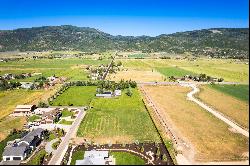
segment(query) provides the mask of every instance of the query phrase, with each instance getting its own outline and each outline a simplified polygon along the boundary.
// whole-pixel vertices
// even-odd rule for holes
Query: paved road
[[[183,83],[188,84],[194,84],[198,85],[205,84],[211,84],[211,82],[191,82],[179,81],[177,82],[137,82],[137,84],[142,85],[178,85]],[[221,84],[225,85],[223,84],[227,85],[240,84],[237,82],[213,82],[216,84]]]
[[[240,127],[241,126],[232,121],[224,115],[222,113],[218,112],[215,110],[209,107],[194,97],[192,96],[195,94],[200,91],[199,90],[196,86],[197,85],[191,84],[182,84],[182,86],[187,86],[192,88],[193,90],[187,94],[188,99],[198,104],[198,105],[214,115],[215,116],[226,123],[238,132],[242,134],[247,137],[249,137],[249,132],[246,130]]]
[[[84,110],[81,110],[75,120],[70,129],[66,134],[64,138],[58,148],[55,152],[53,156],[48,165],[60,165],[61,162],[67,150],[69,143],[70,139],[76,136],[76,133],[79,126],[86,113]]]
[[[111,67],[111,65],[114,60],[115,59],[112,59],[107,69],[102,78],[102,80],[106,80],[105,79]]]

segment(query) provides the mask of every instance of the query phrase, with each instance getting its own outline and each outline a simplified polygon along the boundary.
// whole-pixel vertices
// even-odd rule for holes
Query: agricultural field
[[[212,88],[221,92],[229,95],[240,100],[247,102],[249,101],[249,85],[207,85],[211,88]]]
[[[191,75],[189,74],[193,75],[194,73],[191,72],[180,68],[178,67],[167,67],[165,68],[157,68],[157,72],[158,71],[162,74],[168,77],[173,76],[177,77],[181,77],[187,75]]]
[[[155,70],[141,70],[130,69],[126,70],[117,72],[119,73],[113,74],[108,75],[108,79],[112,80],[113,81],[120,81],[122,79],[127,80],[131,80],[139,82],[157,81],[164,81],[164,79],[165,77]]]
[[[181,75],[186,74],[197,74],[197,75],[202,73],[211,76],[216,77],[220,77],[224,78],[224,81],[240,82],[241,83],[248,84],[249,78],[249,65],[244,62],[239,62],[234,60],[228,59],[213,59],[203,58],[199,58],[196,60],[191,61],[186,59],[152,59],[121,59],[124,68],[142,70],[142,71],[155,69],[162,73],[162,74],[167,76],[173,74]]]
[[[247,85],[208,85],[204,86],[200,86],[200,93],[196,95],[197,97],[198,98],[216,110],[223,113],[223,114],[227,116],[234,121],[245,128],[249,128],[249,105],[248,101],[249,95],[249,90],[248,92],[249,86]]]
[[[19,118],[9,117],[8,115],[13,112],[16,106],[16,105],[23,104],[33,104],[37,105],[40,101],[46,101],[49,96],[50,98],[50,95],[54,94],[57,88],[56,86],[54,89],[46,90],[21,90],[23,89],[16,90],[0,91],[0,140],[4,139],[9,133],[12,129],[16,128],[17,129],[21,129],[24,124],[25,122],[26,124],[26,120],[23,116],[23,118]]]
[[[61,106],[59,105],[66,106],[70,106],[68,105],[77,106],[85,106],[89,105],[91,101],[95,96],[96,90],[96,86],[73,86],[75,87],[71,87],[68,89],[63,93],[55,99],[52,101],[51,105],[56,106]]]
[[[249,146],[249,139],[244,136],[240,134],[235,133],[222,121],[211,115],[211,114],[204,110],[194,103],[186,99],[186,95],[191,89],[186,87],[176,86],[145,86],[146,92],[150,95],[157,106],[162,110],[162,114],[167,120],[171,125],[173,129],[179,136],[185,140],[188,140],[188,144],[194,148],[194,159],[197,161],[218,161],[237,160],[244,159],[244,155],[249,151],[248,144]]]
[[[41,76],[45,76],[46,77],[54,75],[59,76],[67,77],[69,80],[67,81],[74,81],[81,80],[79,81],[87,80],[87,77],[88,73],[85,68],[89,65],[93,65],[108,64],[110,60],[106,59],[102,60],[84,59],[74,58],[69,58],[67,59],[38,59],[32,60],[34,59],[28,59],[17,61],[13,61],[2,63],[0,63],[0,75],[2,75],[8,73],[18,74],[30,72],[31,73],[42,73],[42,75],[38,75],[36,76],[18,80],[19,81],[32,81]]]
[[[0,120],[0,141],[4,140],[9,134],[13,129],[21,130],[23,126],[26,122],[26,118],[24,117],[15,117],[17,118],[8,116],[6,117],[5,117],[1,119]]]
[[[141,142],[145,141],[158,142],[160,141],[159,136],[146,110],[139,92],[137,89],[132,89],[133,95],[130,97],[123,92],[121,97],[115,98],[95,98],[91,103],[92,109],[88,110],[86,115],[84,119],[81,123],[77,133],[77,137],[82,137],[95,142],[102,143],[110,143],[108,142],[117,143],[132,143],[136,140]]]
[[[50,98],[50,95],[54,94],[57,88],[58,87],[54,87],[54,89],[44,90],[25,90],[21,89],[4,91],[0,91],[0,119],[10,114],[15,109],[16,105],[23,104],[38,104],[40,100],[41,101],[46,101],[49,96]]]

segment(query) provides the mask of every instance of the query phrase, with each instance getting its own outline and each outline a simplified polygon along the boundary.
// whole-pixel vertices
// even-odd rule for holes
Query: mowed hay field
[[[131,80],[139,82],[157,81],[162,81],[164,80],[164,76],[160,74],[160,73],[155,70],[143,70],[129,69],[126,71],[127,70],[117,72],[119,73],[113,74],[108,75],[108,79],[112,80],[113,81],[120,81],[122,79],[127,80]]]
[[[173,124],[175,130],[182,134],[185,138],[189,140],[194,147],[196,152],[195,157],[196,161],[217,161],[238,160],[243,158],[243,153],[249,151],[248,144],[249,144],[248,139],[240,134],[237,134],[230,131],[228,126],[223,122],[204,110],[194,103],[186,99],[186,95],[191,89],[185,87],[177,86],[145,86],[145,89],[152,98],[156,105],[164,112],[163,116],[170,119]]]
[[[161,73],[167,76],[174,74],[180,75],[187,74],[200,74],[202,73],[213,77],[224,78],[224,81],[240,82],[248,85],[249,79],[249,65],[244,62],[240,62],[230,59],[216,59],[200,58],[196,59],[198,60],[192,61],[185,59],[121,59],[122,64],[125,68],[129,68],[142,70],[146,70],[159,69]]]
[[[98,87],[94,86],[73,86],[68,89],[55,99],[52,101],[52,105],[54,106],[58,106],[62,105],[63,106],[67,106],[73,104],[73,106],[86,106],[90,104],[91,100],[95,97],[96,89]]]
[[[235,85],[237,86],[231,85],[207,85],[205,86],[200,86],[200,93],[196,94],[197,98],[198,98],[205,103],[211,107],[227,116],[234,121],[240,125],[246,128],[249,128],[249,104],[247,99],[249,98],[248,95],[249,92],[244,90],[247,89],[248,85]]]
[[[12,117],[8,116],[6,117],[5,117],[1,119],[0,120],[0,141],[1,141],[6,138],[13,129],[21,130],[23,127],[23,126],[26,122],[26,121],[25,117]]]
[[[92,109],[88,110],[86,115],[79,128],[76,136],[82,137],[95,142],[102,143],[110,143],[108,142],[117,143],[132,143],[136,140],[142,142],[144,141],[159,142],[160,140],[159,136],[146,110],[139,92],[137,89],[132,89],[133,93],[132,97],[127,96],[123,91],[122,96],[115,98],[95,98],[91,103]]]

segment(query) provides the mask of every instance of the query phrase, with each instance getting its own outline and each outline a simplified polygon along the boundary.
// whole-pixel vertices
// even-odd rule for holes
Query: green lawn
[[[195,74],[191,72],[177,67],[167,67],[163,68],[157,68],[157,72],[158,71],[162,74],[168,77],[173,76],[177,77],[181,77],[186,75],[190,75],[193,74],[191,75]]]
[[[77,160],[81,160],[85,157],[84,156],[85,151],[80,150],[78,151],[73,152],[71,161],[70,165],[75,165],[76,161]]]
[[[45,150],[43,149],[39,151],[38,152],[38,153],[34,155],[31,159],[27,164],[28,165],[41,165],[40,161],[41,163],[41,158],[42,158],[47,154]]]
[[[51,141],[56,138],[56,136],[52,131],[49,136],[48,141]]]
[[[208,85],[209,87],[217,90],[224,93],[234,97],[243,101],[248,102],[249,98],[249,85]]]
[[[57,141],[52,144],[52,148],[55,150],[56,150],[61,142],[61,140],[59,140]]]
[[[111,152],[111,156],[112,154],[115,159],[116,165],[145,165],[145,161],[139,157],[135,155],[129,153],[123,152]]]
[[[62,119],[59,123],[59,124],[70,125],[74,122],[72,121],[68,121],[64,119]]]
[[[143,104],[142,99],[138,90],[133,88],[133,93],[132,97],[127,96],[124,91],[119,98],[95,98],[91,103],[92,109],[87,111],[87,113],[84,119],[81,123],[77,133],[78,136],[87,138],[97,142],[103,142],[107,141],[118,142],[134,142],[135,140],[144,141],[150,141],[159,142],[160,140],[155,128]]]
[[[64,109],[62,112],[62,117],[66,117],[74,115],[74,112],[69,111],[68,109]]]
[[[52,105],[54,106],[58,106],[60,105],[65,106],[69,106],[67,105],[73,104],[73,106],[87,106],[95,96],[96,90],[96,86],[73,86],[75,87],[71,87],[64,92],[64,93],[59,96],[54,100],[52,101]]]
[[[38,119],[41,119],[41,117],[37,115],[32,115],[34,116],[30,116],[28,120],[29,122],[33,122]]]

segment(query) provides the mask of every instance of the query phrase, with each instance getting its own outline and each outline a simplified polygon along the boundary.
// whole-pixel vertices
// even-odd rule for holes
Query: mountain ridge
[[[213,28],[189,31],[179,32],[168,34],[163,34],[153,37],[144,35],[140,36],[132,36],[112,35],[94,28],[86,27],[80,27],[69,25],[62,25],[60,26],[47,26],[27,28],[21,28],[13,30],[0,30],[0,51],[36,51],[59,50],[76,50],[89,52],[90,51],[104,51],[108,50],[131,51],[156,52],[161,51],[178,54],[181,53],[188,52],[199,55],[216,56],[234,56],[238,57],[240,56],[249,57],[249,28]]]

